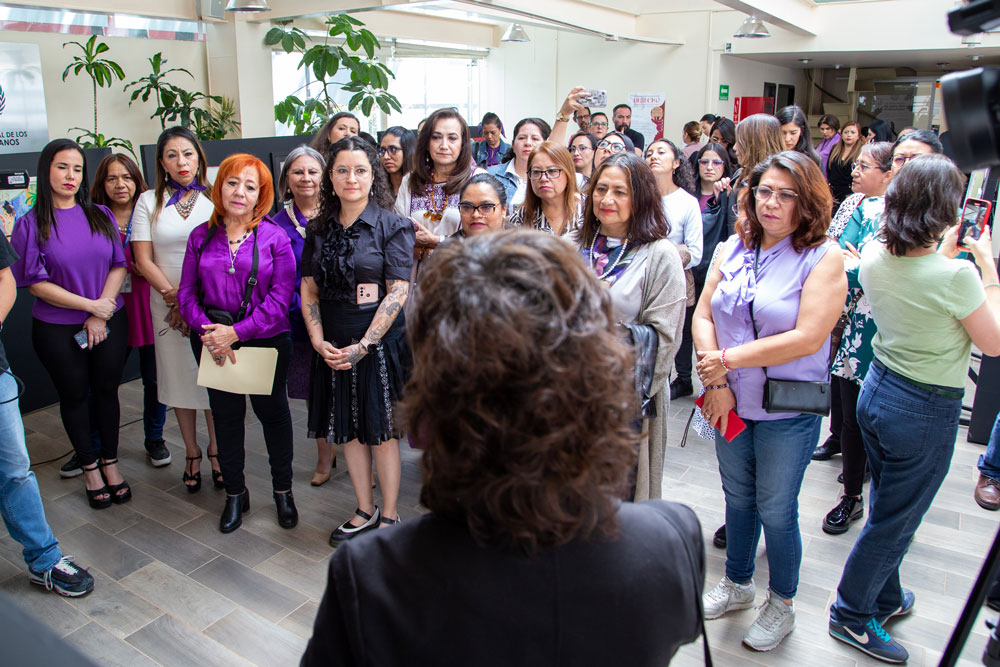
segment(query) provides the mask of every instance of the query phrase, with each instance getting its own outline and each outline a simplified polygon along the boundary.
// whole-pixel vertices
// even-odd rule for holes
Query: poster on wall
[[[0,189],[0,222],[5,236],[10,237],[12,233],[15,220],[25,214],[33,207],[37,188],[37,179],[33,176],[26,188],[18,189]]]
[[[632,109],[631,129],[643,134],[647,147],[651,142],[663,137],[665,108],[665,93],[629,93],[628,98],[629,105]]]
[[[0,153],[39,152],[49,142],[47,115],[45,104],[39,49],[37,44],[0,43]]]

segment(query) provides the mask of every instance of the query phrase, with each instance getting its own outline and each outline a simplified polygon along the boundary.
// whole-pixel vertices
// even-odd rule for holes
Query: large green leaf
[[[281,42],[285,32],[279,27],[272,27],[265,35],[264,43],[268,46],[272,46]]]

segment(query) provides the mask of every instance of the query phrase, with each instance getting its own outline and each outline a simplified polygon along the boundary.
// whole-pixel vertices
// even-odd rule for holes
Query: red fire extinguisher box
[[[734,101],[734,112],[733,121],[737,123],[744,118],[757,113],[774,114],[774,97],[737,97]]]

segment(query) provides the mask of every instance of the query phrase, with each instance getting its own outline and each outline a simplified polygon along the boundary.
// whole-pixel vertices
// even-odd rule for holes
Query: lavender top
[[[299,227],[304,228],[309,221],[293,203],[289,202],[271,218],[276,224],[284,230],[289,239],[296,264],[296,275],[288,314],[294,340],[305,341],[309,340],[301,309],[300,287],[302,274],[301,267],[301,260],[305,237],[298,231]],[[294,215],[295,221],[289,216],[290,208]]]
[[[235,273],[230,274],[230,256],[227,235],[223,229],[218,229],[206,247],[199,261],[198,254],[207,234],[209,223],[203,223],[192,230],[188,240],[178,292],[178,299],[181,316],[194,332],[204,333],[203,325],[211,323],[204,311],[204,307],[226,309],[234,315],[238,313],[252,265],[254,238],[253,233],[238,247],[234,263]],[[287,234],[269,218],[263,218],[256,231],[259,259],[257,285],[253,288],[246,316],[233,327],[241,341],[271,337],[289,331],[288,310],[296,275],[296,263]],[[203,301],[199,302],[199,290],[204,290]]]
[[[49,240],[40,241],[34,208],[16,221],[10,242],[21,258],[11,267],[18,286],[25,287],[42,282],[50,282],[87,299],[95,300],[100,297],[111,269],[127,266],[121,243],[92,232],[82,207],[77,205],[69,209],[54,209],[55,223],[52,227]],[[56,306],[39,298],[35,300],[32,312],[33,317],[52,324],[81,324],[90,316],[89,312]],[[102,212],[116,225],[114,216],[107,207],[97,206]],[[116,311],[124,305],[122,297],[118,294]],[[116,228],[115,239],[120,238]]]
[[[769,249],[760,251],[756,277],[753,270],[755,251],[747,248],[737,237],[732,237],[723,248],[720,269],[724,277],[710,300],[719,348],[730,348],[753,341],[754,333],[749,310],[750,301],[754,302],[754,316],[759,337],[764,338],[794,329],[798,317],[802,287],[812,270],[830,248],[837,248],[837,244],[828,239],[820,246],[797,253],[788,236]],[[737,412],[741,418],[761,421],[782,419],[797,416],[783,413],[768,414],[762,407],[765,376],[762,367],[737,368],[727,374],[727,380],[736,398]],[[770,379],[786,379],[804,381],[827,381],[829,377],[829,336],[817,353],[785,364],[767,367]]]
[[[821,168],[825,176],[827,173],[827,166],[831,152],[836,145],[840,141],[841,137],[839,132],[830,138],[821,140],[821,141],[816,150],[821,159]]]

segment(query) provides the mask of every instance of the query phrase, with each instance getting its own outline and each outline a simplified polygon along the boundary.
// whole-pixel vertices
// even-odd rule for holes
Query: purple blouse
[[[235,273],[229,274],[231,263],[227,235],[223,229],[218,229],[199,259],[198,254],[207,234],[209,226],[207,222],[194,228],[189,236],[178,291],[178,299],[181,316],[194,332],[204,333],[203,325],[211,323],[204,311],[204,307],[225,309],[234,315],[238,313],[252,265],[254,238],[253,233],[239,246],[234,263]],[[288,237],[277,224],[265,217],[258,226],[256,232],[259,257],[257,285],[252,288],[250,303],[246,316],[233,327],[240,341],[267,338],[289,331],[288,310],[296,274],[295,260]],[[204,290],[203,303],[199,303],[198,296],[199,289]]]
[[[821,167],[825,177],[827,174],[827,168],[830,155],[834,147],[839,143],[841,136],[839,132],[830,138],[821,140],[821,141],[816,150],[821,159]]]
[[[46,281],[59,286],[74,294],[93,300],[100,298],[111,269],[127,266],[121,243],[92,232],[82,207],[77,205],[70,209],[53,209],[55,220],[48,240],[42,242],[39,237],[34,208],[16,221],[10,242],[21,258],[11,267],[18,286],[25,287]],[[33,317],[52,324],[82,324],[91,314],[85,311],[63,308],[49,303],[40,298],[35,300],[32,312]],[[110,218],[115,234],[115,239],[119,238],[114,217],[110,210],[102,205],[97,207]],[[116,301],[116,313],[123,305],[123,298],[118,294]]]
[[[794,329],[798,317],[802,288],[811,271],[830,248],[838,248],[836,243],[828,239],[820,246],[797,253],[788,236],[760,254],[756,277],[753,270],[755,251],[747,248],[737,239],[726,244],[722,251],[723,259],[720,267],[723,277],[710,301],[719,349],[741,345],[755,340],[749,309],[750,301],[754,303],[754,316],[759,337],[764,338]],[[797,416],[796,414],[766,413],[762,407],[765,376],[761,366],[734,369],[727,374],[727,381],[736,398],[737,412],[741,418],[761,421],[782,419]],[[785,364],[768,367],[768,376],[773,379],[786,379],[804,381],[827,381],[829,377],[829,336],[817,353]]]
[[[296,274],[293,291],[289,308],[289,317],[293,336],[293,340],[308,341],[308,334],[302,314],[300,289],[302,272],[301,267],[301,259],[305,238],[299,233],[288,214],[287,205],[272,217],[273,221],[284,230],[289,239],[296,264]],[[292,207],[298,226],[305,227],[309,221],[293,203]]]

